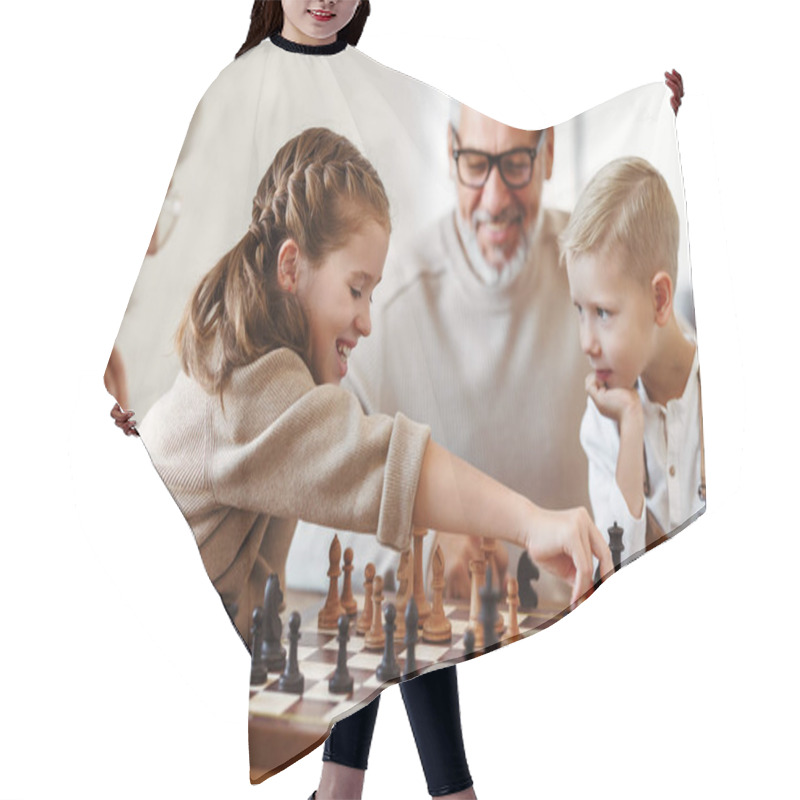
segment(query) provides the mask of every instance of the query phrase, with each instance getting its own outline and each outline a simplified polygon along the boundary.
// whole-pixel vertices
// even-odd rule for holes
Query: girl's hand
[[[574,603],[593,587],[593,554],[600,561],[600,575],[606,575],[613,572],[613,564],[610,551],[605,541],[584,507],[556,511],[537,508],[536,517],[528,533],[526,548],[532,560],[556,575],[572,583],[571,603]]]
[[[133,419],[135,411],[123,411],[117,402],[111,410],[111,416],[115,421],[116,426],[122,429],[127,436],[133,435],[138,437],[139,433],[136,429],[136,421]]]
[[[678,110],[681,104],[682,97],[684,96],[684,90],[682,76],[674,69],[670,72],[665,72],[665,83],[671,90],[674,95],[670,99],[670,103],[675,114],[677,116]]]
[[[642,413],[641,401],[637,391],[633,389],[615,388],[610,389],[598,382],[594,373],[590,373],[587,377],[585,383],[585,388],[588,394],[592,399],[602,415],[615,421],[619,424],[624,417]]]

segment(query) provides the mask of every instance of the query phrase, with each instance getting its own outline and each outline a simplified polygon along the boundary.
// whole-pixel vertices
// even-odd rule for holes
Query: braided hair
[[[278,253],[283,243],[291,238],[312,267],[319,266],[326,256],[344,246],[349,238],[371,219],[390,231],[389,203],[382,183],[373,166],[348,139],[325,128],[309,128],[282,146],[261,181],[254,199],[250,227],[241,239],[200,282],[186,308],[176,338],[183,369],[209,391],[222,393],[235,368],[246,365],[276,348],[285,347],[295,351],[309,364],[309,324],[296,296],[280,288],[277,273]]]
[[[250,27],[245,41],[236,54],[237,58],[256,46],[265,39],[275,34],[280,34],[283,28],[284,18],[281,3],[277,0],[254,0],[250,18]],[[361,0],[359,5],[353,17],[347,25],[339,31],[337,38],[345,41],[352,46],[356,46],[360,38],[370,12],[370,0]]]

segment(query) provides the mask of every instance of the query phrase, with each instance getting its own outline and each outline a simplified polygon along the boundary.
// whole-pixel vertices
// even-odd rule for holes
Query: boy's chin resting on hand
[[[625,418],[642,413],[642,406],[640,397],[635,389],[619,388],[609,388],[603,383],[599,383],[594,372],[587,376],[585,383],[586,392],[594,402],[598,410],[602,415],[619,423]]]

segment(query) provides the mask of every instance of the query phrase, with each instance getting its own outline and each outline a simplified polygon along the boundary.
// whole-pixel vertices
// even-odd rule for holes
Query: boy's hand
[[[602,415],[619,423],[626,417],[642,412],[641,400],[636,389],[614,388],[607,388],[605,384],[598,383],[594,372],[587,376],[585,383],[585,388],[588,394],[592,399]]]
[[[600,563],[600,575],[613,573],[613,564],[608,546],[584,507],[555,511],[538,508],[534,525],[528,534],[526,548],[532,560],[554,574],[572,583],[571,603],[575,602],[593,587],[592,555],[596,556]]]

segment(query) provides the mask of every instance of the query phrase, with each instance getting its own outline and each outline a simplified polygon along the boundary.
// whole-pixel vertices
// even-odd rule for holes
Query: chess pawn
[[[278,682],[279,691],[302,694],[304,686],[304,677],[300,672],[298,662],[298,643],[301,636],[299,630],[301,622],[301,617],[297,611],[293,611],[290,616],[288,625],[289,629],[289,654],[286,667]]]
[[[352,589],[353,555],[353,548],[347,547],[344,552],[344,564],[343,569],[344,573],[343,586],[340,601],[342,606],[347,614],[352,618],[356,616],[358,612],[357,603],[354,597]]]
[[[325,630],[336,629],[338,624],[338,618],[346,612],[339,599],[338,586],[338,579],[341,573],[340,565],[341,555],[341,544],[336,534],[329,550],[329,569],[327,573],[330,582],[328,594],[325,604],[318,614],[318,627]]]
[[[372,625],[373,607],[372,599],[373,589],[373,583],[375,575],[375,567],[372,563],[368,563],[365,568],[364,583],[365,597],[363,611],[356,624],[356,633],[359,635],[365,635]]]
[[[520,632],[518,622],[518,608],[519,604],[518,583],[516,579],[509,577],[506,584],[507,588],[507,600],[509,612],[508,634],[509,638],[519,636]]]
[[[452,627],[444,612],[443,599],[443,593],[445,584],[444,575],[445,564],[441,546],[437,545],[434,553],[432,565],[433,575],[432,585],[433,593],[433,606],[430,614],[423,624],[423,641],[437,643],[450,641],[452,636]]]
[[[424,576],[423,567],[423,540],[427,533],[427,529],[415,527],[413,531],[413,556],[414,560],[413,579],[413,588],[414,598],[417,605],[419,622],[419,626],[422,627],[431,610],[431,607],[425,596]]]
[[[480,593],[485,581],[485,562],[481,559],[470,560],[469,566],[471,577],[471,595],[469,619],[469,628],[473,631],[476,649],[482,648],[484,640],[482,626],[480,622],[481,606]]]
[[[337,622],[339,644],[336,669],[329,681],[329,692],[337,694],[348,694],[353,691],[354,685],[354,680],[347,667],[347,642],[349,639],[349,626],[350,620],[348,614],[342,614]]]
[[[383,581],[380,575],[374,577],[373,582],[372,602],[373,612],[372,625],[365,635],[365,645],[366,649],[383,649],[385,642],[385,633],[382,626],[382,615],[381,611],[383,602]]]
[[[384,627],[385,641],[383,658],[376,671],[376,677],[383,682],[397,678],[400,674],[400,668],[395,656],[394,645],[394,636],[396,620],[396,607],[392,604],[388,602],[385,612],[385,623]]]

